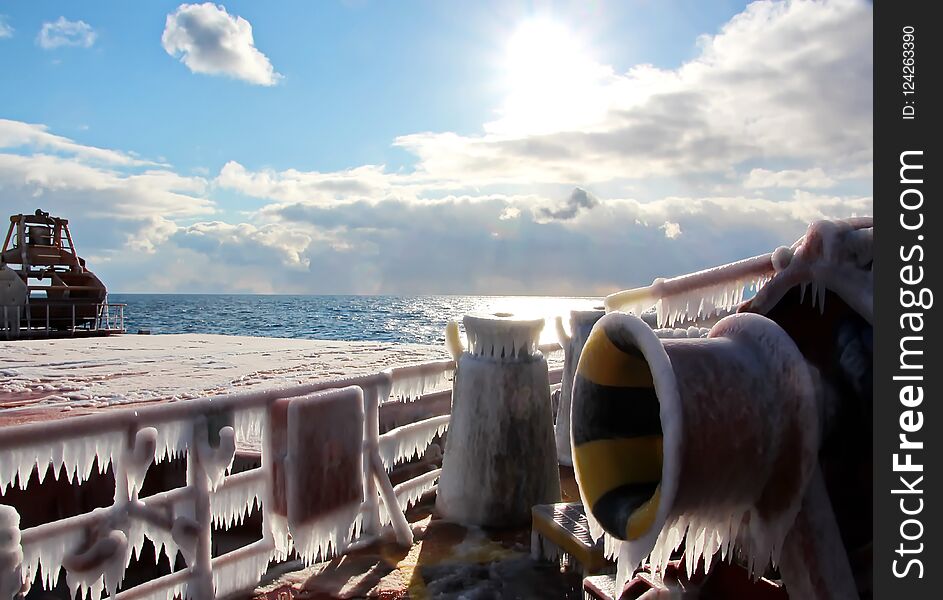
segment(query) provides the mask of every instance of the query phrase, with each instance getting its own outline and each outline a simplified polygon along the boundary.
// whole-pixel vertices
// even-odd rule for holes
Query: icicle
[[[185,453],[192,435],[192,425],[190,421],[186,420],[161,423],[157,428],[157,432],[156,451],[157,451],[156,462],[160,463],[168,459],[173,459]]]
[[[86,569],[77,568],[70,562],[66,579],[73,598],[78,590],[83,600],[90,591],[91,600],[100,600],[103,591],[107,589],[110,596],[114,596],[116,589],[123,578],[130,554],[127,536],[123,531],[114,530],[107,535],[97,539],[88,550],[84,550],[82,554],[70,553],[64,558],[68,561],[83,561],[88,560],[93,563]]]
[[[454,365],[449,361],[440,361],[440,362],[397,368],[389,370],[393,380],[393,385],[390,393],[391,397],[405,401],[414,399],[431,392],[447,389],[450,381],[449,375],[454,369]],[[387,398],[381,398],[380,402],[385,402]]]
[[[121,600],[174,600],[191,598],[187,593],[188,586],[185,572],[179,571],[123,591],[117,597]]]
[[[236,411],[234,414],[234,420],[233,427],[235,431],[237,443],[246,442],[259,442],[262,437],[262,425],[267,411],[264,407]]]
[[[355,502],[319,516],[314,520],[302,523],[289,523],[288,528],[290,532],[294,548],[307,566],[321,559],[325,560],[332,555],[339,555],[347,546],[356,518],[361,506],[361,502]]]
[[[216,597],[222,598],[238,592],[254,588],[266,571],[272,554],[269,543],[264,540],[213,560],[213,584]]]
[[[441,469],[436,469],[400,484],[394,487],[394,493],[401,511],[404,513],[426,493],[436,487],[436,482],[441,472]],[[391,522],[391,518],[384,504],[380,504],[380,520],[381,524],[387,524]]]
[[[54,588],[61,570],[64,557],[80,545],[85,538],[85,521],[63,522],[62,521],[38,526],[24,531],[21,539],[25,580],[32,581],[40,570],[42,571],[42,584],[44,589],[50,590]],[[106,509],[100,508],[89,514],[95,515],[88,523],[103,517]]]
[[[228,477],[224,482],[210,497],[210,507],[213,525],[224,529],[228,529],[237,524],[241,525],[245,518],[256,506],[261,507],[263,497],[266,489],[264,476],[259,468]]]
[[[419,455],[432,441],[437,435],[441,435],[448,427],[450,415],[444,415],[408,424],[394,429],[380,436],[379,448],[380,456],[385,468],[389,471],[394,465]]]
[[[58,477],[59,471],[64,464],[69,479],[88,480],[97,457],[99,470],[103,472],[110,466],[112,459],[124,450],[126,435],[123,431],[113,431],[85,437],[48,441],[43,440],[36,443],[3,450],[0,454],[0,491],[4,491],[17,479],[21,489],[25,489],[31,473],[35,467],[43,475],[51,466],[54,477]]]

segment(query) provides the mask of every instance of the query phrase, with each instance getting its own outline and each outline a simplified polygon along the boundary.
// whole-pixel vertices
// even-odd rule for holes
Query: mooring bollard
[[[702,556],[707,570],[715,553],[727,556],[736,547],[745,555],[752,573],[762,573],[770,562],[777,563],[817,466],[820,437],[819,401],[813,376],[793,340],[774,322],[757,314],[737,314],[718,321],[707,338],[661,339],[643,322],[630,314],[612,313],[598,321],[584,347],[574,385],[572,416],[574,466],[582,497],[597,533],[608,532],[610,552],[619,555],[619,574],[623,579],[649,553],[654,568],[663,567],[686,535],[686,564],[689,574]]]
[[[605,313],[604,307],[598,307],[594,310],[575,310],[570,312],[570,334],[568,335],[563,327],[562,317],[557,317],[556,323],[559,340],[564,352],[565,357],[561,385],[560,401],[556,416],[555,435],[558,463],[568,466],[572,466],[570,430],[570,411],[572,394],[573,380],[582,349],[594,325]]]
[[[436,508],[441,517],[468,525],[499,527],[523,526],[530,522],[532,506],[560,501],[560,484],[554,442],[547,362],[536,347],[544,320],[515,320],[512,315],[503,313],[494,315],[468,315],[463,319],[470,346],[458,357],[453,392],[451,420],[437,493]]]

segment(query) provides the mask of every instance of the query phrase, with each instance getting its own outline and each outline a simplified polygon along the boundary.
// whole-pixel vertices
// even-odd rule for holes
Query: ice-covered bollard
[[[572,416],[574,467],[591,526],[600,534],[603,528],[609,535],[607,549],[619,557],[619,579],[624,579],[649,553],[654,568],[663,567],[686,535],[686,566],[689,574],[703,555],[706,571],[715,552],[725,556],[736,546],[747,558],[752,571],[761,573],[771,561],[777,564],[785,536],[794,523],[808,484],[817,466],[820,426],[815,387],[809,369],[794,342],[775,322],[756,314],[737,314],[717,322],[707,338],[659,339],[643,321],[629,314],[611,313],[597,323],[583,349],[574,384]]]
[[[565,357],[562,377],[560,402],[557,410],[555,432],[557,455],[559,463],[568,466],[572,465],[570,430],[570,413],[573,379],[582,349],[594,325],[605,313],[604,307],[599,307],[595,310],[578,310],[571,311],[570,320],[570,334],[567,334],[563,327],[562,317],[557,317],[556,324],[560,343],[563,348]]]
[[[516,320],[509,314],[466,316],[463,321],[470,345],[458,358],[454,384],[450,426],[437,493],[436,508],[442,517],[464,524],[495,527],[523,526],[531,521],[531,506],[560,500],[560,483],[555,450],[547,362],[536,347],[544,320]]]

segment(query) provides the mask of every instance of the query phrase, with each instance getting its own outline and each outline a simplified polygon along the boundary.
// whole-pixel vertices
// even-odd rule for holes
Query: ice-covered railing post
[[[760,575],[770,563],[778,565],[788,535],[793,528],[811,482],[818,476],[821,398],[812,375],[793,340],[775,322],[756,314],[730,315],[716,324],[707,338],[659,338],[640,318],[617,312],[598,321],[584,348],[574,386],[572,418],[574,468],[594,535],[606,534],[607,552],[618,557],[619,585],[647,555],[656,571],[664,568],[672,552],[686,539],[685,556],[689,576],[703,556],[706,572],[716,552],[726,559],[737,549],[747,558],[749,571]],[[836,569],[829,574],[832,597],[857,597],[848,562],[843,554],[831,563]],[[803,599],[808,588],[784,570],[785,585]],[[826,500],[825,513],[820,503],[815,506],[817,523],[835,523]],[[819,533],[827,538],[838,531],[834,526]],[[831,538],[816,543],[834,543]]]
[[[458,357],[452,400],[452,416],[436,501],[437,512],[445,518],[466,524],[502,527],[528,524],[532,505],[559,501],[560,483],[554,443],[547,362],[536,347],[544,320],[516,320],[510,315],[467,315],[463,320],[470,347]],[[456,351],[455,335],[452,327],[450,347]]]
[[[0,505],[0,600],[12,600],[24,587],[21,580],[23,555],[20,543],[19,514],[11,507],[4,505]]]
[[[605,313],[603,306],[593,310],[575,310],[570,313],[570,334],[564,330],[562,317],[556,317],[556,324],[559,340],[565,354],[560,399],[556,417],[555,434],[558,460],[562,465],[572,466],[570,431],[570,413],[573,379],[583,346],[593,326]]]

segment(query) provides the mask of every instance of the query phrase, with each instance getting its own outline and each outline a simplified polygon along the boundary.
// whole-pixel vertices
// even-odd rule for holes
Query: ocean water
[[[560,314],[568,324],[569,311],[590,309],[601,304],[603,299],[535,296],[392,296],[274,295],[133,294],[109,294],[109,303],[126,303],[125,324],[129,333],[147,329],[153,334],[184,333],[205,333],[275,337],[433,344],[444,344],[444,329],[449,320],[459,320],[469,312],[508,312],[525,318],[544,317],[546,324],[540,343],[558,340],[553,319]]]

